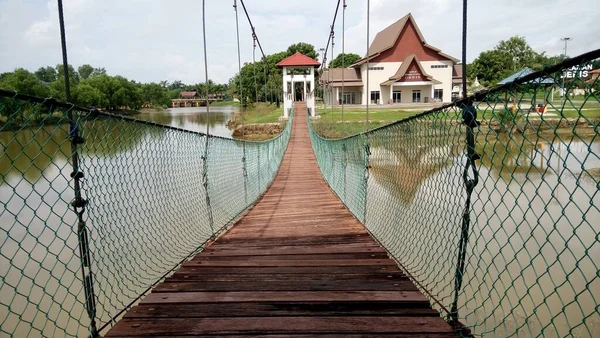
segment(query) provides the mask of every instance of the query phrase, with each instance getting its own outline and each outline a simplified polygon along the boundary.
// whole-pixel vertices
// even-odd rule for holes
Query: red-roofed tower
[[[276,65],[283,68],[283,86],[284,108],[284,117],[288,117],[294,101],[302,101],[306,102],[308,112],[311,116],[315,116],[315,96],[314,73],[314,68],[320,66],[319,62],[299,52],[295,53],[280,62]],[[303,83],[303,91],[301,97],[295,97],[295,92],[294,88],[295,83]]]

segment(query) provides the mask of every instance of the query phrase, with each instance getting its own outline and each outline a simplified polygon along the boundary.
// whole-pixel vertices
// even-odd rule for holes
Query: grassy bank
[[[285,121],[278,120],[283,114],[283,106],[277,107],[275,103],[258,102],[251,105],[245,109],[233,115],[227,123],[227,127],[233,131],[233,137],[248,140],[265,140],[276,136],[283,128]]]

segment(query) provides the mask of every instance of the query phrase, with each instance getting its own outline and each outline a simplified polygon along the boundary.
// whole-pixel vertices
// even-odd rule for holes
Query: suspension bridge
[[[2,145],[0,199],[0,334],[10,336],[182,336],[471,337],[475,336],[594,337],[600,334],[599,216],[600,166],[599,121],[586,113],[600,105],[599,78],[566,81],[567,89],[584,87],[583,99],[548,100],[558,118],[529,115],[540,97],[549,98],[544,83],[560,83],[565,70],[585,68],[600,57],[598,49],[496,87],[391,124],[343,138],[327,139],[319,132],[328,125],[317,119],[312,93],[301,96],[306,102],[292,102],[282,134],[266,141],[255,142],[225,138],[127,117],[71,104],[0,89],[0,113],[8,118],[0,126]],[[59,0],[64,65],[68,70],[62,4]],[[262,48],[244,5],[254,41]],[[68,71],[64,72],[69,102]]]

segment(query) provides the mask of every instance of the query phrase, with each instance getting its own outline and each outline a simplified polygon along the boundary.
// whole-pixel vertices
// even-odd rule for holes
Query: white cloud
[[[105,67],[110,74],[119,74],[138,81],[181,80],[188,83],[204,82],[201,0],[127,0],[64,0],[66,29],[70,63],[77,65],[88,63],[98,67]],[[501,40],[516,35],[524,36],[534,49],[553,55],[562,52],[561,37],[568,36],[574,39],[569,45],[569,55],[576,55],[600,47],[600,27],[594,20],[600,16],[600,9],[595,0],[531,0],[527,1],[507,0],[483,0],[470,3],[468,55],[469,62],[482,51],[492,48]],[[0,72],[10,71],[19,66],[34,70],[41,66],[59,64],[61,60],[56,0],[0,0]],[[297,1],[265,0],[244,0],[265,52],[269,54],[285,50],[290,44],[302,41],[313,44],[317,49],[325,47],[336,1],[311,0]],[[456,57],[461,55],[461,2],[447,0],[371,0],[371,41],[377,32],[409,12],[413,13],[425,37],[429,43]],[[207,0],[207,33],[209,76],[217,82],[226,82],[237,70],[237,52],[233,0]],[[364,55],[366,50],[366,0],[347,0],[346,21],[346,51]],[[252,40],[249,26],[240,5],[239,12],[242,62],[252,61]],[[336,39],[335,54],[341,53],[341,14],[336,23]]]

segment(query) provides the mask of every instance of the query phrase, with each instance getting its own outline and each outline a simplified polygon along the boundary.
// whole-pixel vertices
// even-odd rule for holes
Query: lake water
[[[476,332],[499,337],[516,332],[525,337],[535,335],[549,322],[555,323],[544,330],[549,337],[564,337],[571,322],[580,323],[585,314],[593,313],[600,296],[600,282],[597,276],[600,248],[597,239],[599,212],[598,178],[579,174],[583,171],[600,168],[600,139],[573,140],[567,152],[566,144],[541,139],[521,150],[507,140],[480,144],[490,156],[482,160],[481,181],[474,194],[472,232],[468,248],[468,262],[461,302],[465,322],[476,327]],[[77,238],[72,229],[77,220],[67,206],[73,195],[69,179],[67,130],[49,126],[38,130],[0,133],[0,143],[4,150],[0,167],[0,264],[4,278],[0,283],[0,335],[29,336],[86,336],[87,317],[81,301],[84,297],[80,273]],[[115,261],[120,270],[99,278],[96,293],[115,310],[121,307],[120,294],[137,295],[144,286],[118,279],[128,275],[145,276],[148,281],[155,280],[167,266],[156,268],[149,261],[134,266],[128,263],[127,252],[135,251],[153,257],[176,249],[177,243],[189,243],[180,251],[193,250],[189,237],[207,238],[211,230],[204,227],[185,229],[179,225],[204,219],[206,211],[199,207],[182,210],[176,199],[203,195],[196,192],[202,183],[199,167],[204,142],[195,135],[141,128],[122,129],[119,125],[87,125],[86,183],[102,185],[94,204],[105,208],[94,211],[90,218],[99,217],[116,228],[98,234],[95,239],[110,242],[112,246],[91,248],[102,253],[101,262],[106,272]],[[421,278],[434,280],[427,288],[440,296],[445,307],[451,302],[451,291],[462,205],[454,201],[464,198],[461,148],[435,145],[413,159],[409,152],[388,154],[392,162],[373,162],[369,190],[367,226],[392,253],[415,263],[406,266]],[[201,107],[176,109],[139,115],[140,119],[205,132],[207,120]],[[215,135],[230,136],[225,124],[235,107],[211,107],[211,130]],[[154,154],[141,169],[128,165],[142,153]],[[228,170],[228,154],[220,154],[212,165],[217,170]],[[600,331],[600,319],[596,313],[586,320],[595,335]],[[225,195],[244,200],[243,192],[226,190]],[[573,337],[588,337],[588,332],[575,327]],[[220,181],[218,188],[228,189],[234,182]],[[450,163],[431,162],[449,156],[454,159]],[[141,243],[134,233],[144,234],[149,241]],[[225,211],[216,209],[215,216],[225,219]],[[110,169],[116,166],[121,168],[116,179]],[[105,322],[109,314],[105,309],[98,314]],[[173,156],[163,156],[165,149],[175,149]],[[158,227],[166,217],[169,227]],[[143,213],[133,204],[147,206]],[[119,187],[129,187],[125,196]],[[238,171],[241,163],[230,164]],[[145,231],[140,225],[153,225]],[[374,148],[373,153],[388,151]]]
[[[185,108],[170,108],[166,110],[153,112],[151,110],[135,116],[137,118],[161,124],[199,132],[206,133],[207,122],[208,118],[206,112],[206,107],[189,107]],[[217,107],[210,107],[210,116],[209,131],[211,135],[226,137],[231,137],[232,131],[227,128],[226,123],[233,114],[238,111],[238,107],[234,106],[221,106]]]

